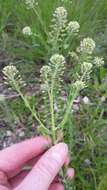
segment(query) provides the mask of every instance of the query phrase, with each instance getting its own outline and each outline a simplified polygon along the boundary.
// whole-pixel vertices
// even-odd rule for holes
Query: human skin
[[[51,147],[51,140],[43,137],[41,136],[42,137],[37,137],[12,146],[1,151],[0,152],[0,190],[36,190],[34,189],[43,190],[64,190],[64,188],[62,184],[58,182],[58,177],[56,177],[58,173],[64,164],[68,164],[68,148],[66,144],[62,143],[60,143],[56,145]],[[72,168],[71,170],[71,178],[72,178],[74,174],[74,170]],[[27,167],[28,168],[24,169],[26,165]]]

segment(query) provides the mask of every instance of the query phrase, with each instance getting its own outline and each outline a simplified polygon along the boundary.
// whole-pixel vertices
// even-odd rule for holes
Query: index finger
[[[28,175],[25,178],[22,182],[16,189],[17,190],[35,190],[33,189],[45,190],[49,189],[49,187],[53,181],[56,175],[57,175],[61,168],[63,166],[68,155],[68,149],[67,145],[63,143],[60,143],[52,147],[45,153],[44,154],[39,160]]]
[[[9,178],[10,178],[16,175],[20,169],[28,160],[30,160],[40,154],[46,150],[50,143],[49,140],[43,137],[37,137],[32,139],[24,141],[24,142],[16,144],[11,147],[5,149],[1,151],[0,152],[0,170],[5,173],[6,173]]]

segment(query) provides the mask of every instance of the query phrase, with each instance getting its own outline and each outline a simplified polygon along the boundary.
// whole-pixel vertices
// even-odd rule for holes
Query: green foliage
[[[107,95],[106,75],[107,71],[103,66],[104,62],[102,58],[103,55],[106,61],[106,38],[107,30],[105,29],[107,25],[107,2],[104,0],[79,0],[75,1],[65,0],[52,0],[38,0],[38,5],[36,4],[34,9],[29,9],[27,8],[24,0],[20,0],[19,3],[14,3],[14,0],[5,0],[0,3],[1,16],[0,19],[1,28],[0,32],[1,36],[1,46],[12,55],[13,60],[20,72],[18,73],[14,64],[15,72],[11,76],[14,83],[10,83],[20,96],[17,100],[8,102],[8,105],[2,106],[1,105],[0,114],[3,118],[2,112],[6,109],[6,117],[9,124],[11,125],[14,119],[22,117],[30,118],[31,123],[36,120],[36,123],[39,133],[51,135],[54,143],[64,140],[69,146],[72,161],[71,165],[76,169],[76,176],[74,180],[66,183],[66,189],[79,190],[98,190],[102,190],[107,187],[105,174],[107,170],[106,151],[106,127],[107,123],[106,119],[107,111],[106,101]],[[35,75],[37,70],[40,70],[39,75],[38,72],[36,78],[40,78],[40,97],[30,97],[26,95],[25,90],[21,86],[23,82],[21,75],[25,75],[24,78],[27,84],[31,83],[35,84]],[[6,82],[9,82],[9,77],[8,72],[12,67],[8,66],[7,72],[4,71]],[[23,30],[26,26],[30,28],[30,35],[24,35]],[[83,97],[85,96],[89,97],[90,102],[89,104],[83,103]],[[65,17],[61,20],[58,11],[58,7],[63,7],[60,13]],[[31,125],[28,129],[29,134],[31,131]],[[94,42],[91,37],[96,41],[96,49]],[[75,103],[78,109],[75,111]],[[78,97],[81,100],[78,102]],[[105,176],[103,180],[102,176]]]
[[[107,175],[105,175],[102,179],[99,185],[98,190],[106,190],[107,188]]]
[[[47,34],[49,30],[50,32],[50,26],[52,18],[52,14],[58,6],[64,6],[68,11],[69,12],[68,17],[69,20],[76,20],[80,23],[81,29],[80,34],[85,36],[89,35],[91,37],[96,38],[98,45],[97,47],[102,47],[102,51],[105,52],[105,47],[106,31],[105,29],[106,25],[106,21],[107,3],[105,0],[99,1],[101,0],[94,0],[96,1],[90,0],[77,0],[79,1],[72,0],[72,2],[68,0],[66,1],[56,0],[52,1],[48,0],[43,1],[41,0],[38,1],[38,5],[36,9],[36,13],[26,8],[25,4],[23,0],[20,0],[19,3],[14,3],[13,0],[7,1],[9,0],[6,0],[1,2],[0,6],[2,10],[1,13],[2,13],[0,18],[2,34],[5,32],[7,33],[5,34],[9,34],[9,39],[11,38],[11,43],[9,49],[11,52],[28,59],[33,60],[37,57],[41,57],[45,59],[47,52],[48,47],[47,46],[47,39],[48,35]],[[26,26],[30,26],[34,33],[38,34],[35,39],[29,39],[21,35],[21,30]],[[75,47],[76,40],[71,44],[73,48],[74,47]],[[100,54],[99,48],[97,48],[97,50]],[[47,32],[43,31],[47,28]],[[102,38],[98,38],[99,34]],[[20,38],[20,41],[16,40]],[[42,24],[41,26],[41,22],[42,20]],[[11,33],[12,35],[13,36],[10,36]],[[17,45],[16,47],[16,43],[18,43]],[[13,47],[15,46],[16,48]]]

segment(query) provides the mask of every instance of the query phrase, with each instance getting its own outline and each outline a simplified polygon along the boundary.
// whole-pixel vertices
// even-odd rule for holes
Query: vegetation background
[[[47,38],[42,26],[42,23],[48,33],[49,29],[49,26],[51,22],[53,12],[57,6],[64,6],[68,11],[69,15],[69,19],[76,20],[80,23],[81,29],[79,34],[83,37],[92,37],[97,43],[96,53],[104,57],[106,65],[94,74],[94,82],[91,83],[88,89],[83,91],[80,96],[81,100],[79,103],[79,107],[78,111],[74,112],[74,117],[69,119],[67,123],[67,130],[65,130],[65,141],[69,144],[72,160],[72,165],[76,171],[76,176],[72,184],[72,190],[107,190],[107,114],[107,0],[67,0],[63,1],[59,0],[38,0],[39,4],[38,13],[39,11],[39,18],[34,11],[27,10],[25,5],[24,0],[0,0],[0,95],[5,94],[8,100],[4,103],[0,102],[0,147],[1,149],[14,143],[36,134],[36,124],[20,99],[15,92],[9,90],[3,85],[2,68],[12,62],[17,66],[27,83],[27,87],[26,92],[32,104],[33,105],[36,100],[36,106],[41,110],[41,98],[39,88],[39,71],[45,60],[47,53]],[[39,34],[39,38],[34,39],[23,36],[22,29],[26,26],[30,26],[34,32]],[[83,97],[88,97],[91,103],[89,104],[84,104]],[[69,81],[65,77],[65,86]],[[72,65],[68,65],[68,69],[72,69]]]

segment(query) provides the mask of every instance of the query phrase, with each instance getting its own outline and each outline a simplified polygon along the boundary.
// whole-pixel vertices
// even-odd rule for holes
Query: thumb
[[[15,190],[36,190],[34,189],[43,190],[48,190],[49,187],[52,182],[65,162],[68,154],[68,149],[67,145],[63,143],[60,143],[54,146],[45,153],[40,159],[29,174],[24,180]]]

